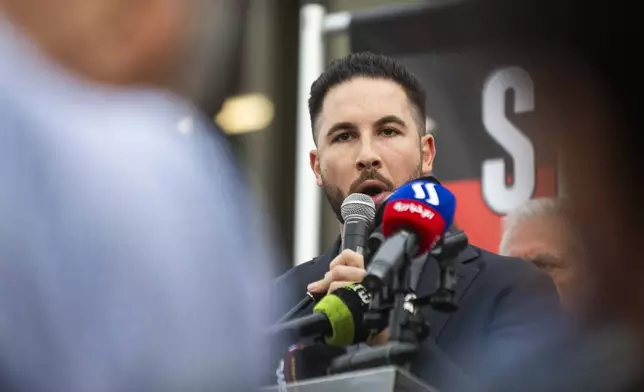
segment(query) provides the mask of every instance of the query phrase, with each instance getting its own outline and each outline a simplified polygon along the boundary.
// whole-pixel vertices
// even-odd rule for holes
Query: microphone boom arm
[[[391,277],[392,271],[397,271],[401,269],[410,256],[416,254],[418,247],[418,237],[414,232],[402,230],[389,238],[382,244],[371,260],[365,276],[362,283],[371,293],[376,293],[386,286]]]

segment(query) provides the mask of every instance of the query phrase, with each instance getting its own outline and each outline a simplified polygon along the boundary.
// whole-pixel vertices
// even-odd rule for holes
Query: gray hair
[[[499,249],[501,254],[507,254],[507,245],[511,234],[519,223],[532,219],[544,217],[554,217],[561,218],[564,222],[568,222],[567,214],[565,206],[565,200],[561,198],[538,198],[531,199],[524,203],[507,214],[502,220],[502,235]]]

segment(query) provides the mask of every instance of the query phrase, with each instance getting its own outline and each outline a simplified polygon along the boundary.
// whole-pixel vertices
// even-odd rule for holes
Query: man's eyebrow
[[[395,115],[387,115],[377,120],[374,124],[376,127],[392,123],[398,124],[398,125],[403,127],[407,127],[406,122],[399,117]],[[339,122],[332,125],[326,132],[327,136],[339,130],[353,130],[358,129],[356,125],[350,122]]]
[[[377,126],[381,126],[390,123],[394,123],[399,125],[403,127],[407,127],[407,124],[399,117],[395,115],[390,115],[383,117],[376,121],[375,124]]]
[[[331,135],[333,133],[339,130],[353,130],[357,128],[354,123],[346,122],[340,122],[333,124],[326,132],[327,136]]]

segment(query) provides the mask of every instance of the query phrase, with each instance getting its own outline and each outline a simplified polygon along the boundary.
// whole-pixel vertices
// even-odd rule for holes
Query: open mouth
[[[388,190],[385,185],[378,181],[367,181],[358,188],[358,192],[365,194],[372,197],[376,196]]]
[[[369,196],[375,196],[383,192],[384,190],[376,186],[371,186],[365,188],[360,192]]]

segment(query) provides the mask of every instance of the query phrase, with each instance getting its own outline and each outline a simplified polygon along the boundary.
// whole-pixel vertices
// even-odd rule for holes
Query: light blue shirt
[[[263,227],[263,220],[226,147],[224,138],[188,104],[171,94],[150,90],[124,90],[90,84],[68,73],[41,55],[11,25],[0,19],[0,383],[0,389],[43,391],[142,391],[246,390],[266,353],[258,335],[267,322],[267,291],[275,256]]]

